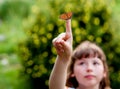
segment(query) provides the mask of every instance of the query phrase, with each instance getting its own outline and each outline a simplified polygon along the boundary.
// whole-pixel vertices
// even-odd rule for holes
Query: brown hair
[[[106,72],[106,77],[105,77],[101,80],[100,84],[99,88],[100,87],[99,89],[111,89],[110,86],[109,76],[107,62],[106,61],[106,57],[104,53],[100,47],[94,43],[93,43],[89,41],[85,41],[83,42],[79,45],[77,46],[73,53],[72,58],[70,64],[68,68],[68,73],[67,77],[66,86],[70,87],[74,87],[74,88],[78,87],[78,83],[75,77],[71,77],[72,72],[73,74],[73,69],[75,61],[78,60],[82,59],[83,58],[88,58],[92,56],[92,57],[96,57],[100,58],[103,63],[105,72]]]

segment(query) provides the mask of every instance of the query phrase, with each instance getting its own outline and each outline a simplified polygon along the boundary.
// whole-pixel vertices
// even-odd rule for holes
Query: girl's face
[[[82,88],[89,87],[99,87],[100,82],[103,78],[104,76],[105,78],[106,74],[104,70],[104,67],[102,61],[98,58],[97,57],[93,58],[89,57],[91,58],[83,58],[80,60],[76,60],[74,65],[72,77],[76,77],[77,82],[78,80],[79,87],[84,87]]]

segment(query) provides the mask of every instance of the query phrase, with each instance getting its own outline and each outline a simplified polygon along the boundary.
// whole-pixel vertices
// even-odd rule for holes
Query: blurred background
[[[107,57],[107,61],[109,66],[110,77],[111,85],[112,89],[120,89],[120,32],[120,8],[119,10],[120,4],[120,0],[0,0],[0,89],[48,89],[48,82],[51,71],[55,61],[56,56],[56,52],[52,44],[52,39],[65,30],[65,22],[59,19],[59,15],[65,12],[69,12],[69,11],[73,12],[72,23],[72,28],[74,40],[73,45],[75,48],[82,40],[89,40],[95,42],[103,48]]]

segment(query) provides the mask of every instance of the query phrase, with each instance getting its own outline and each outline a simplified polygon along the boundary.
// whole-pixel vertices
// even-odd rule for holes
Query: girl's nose
[[[92,72],[92,69],[87,69],[87,72]]]
[[[88,64],[86,71],[88,72],[92,72],[93,70],[93,68],[91,64]]]

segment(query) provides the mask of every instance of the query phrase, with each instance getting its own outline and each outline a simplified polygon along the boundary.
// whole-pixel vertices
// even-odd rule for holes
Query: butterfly
[[[69,13],[65,13],[61,14],[59,18],[63,20],[67,20],[71,18],[73,14],[72,12],[67,12]]]

